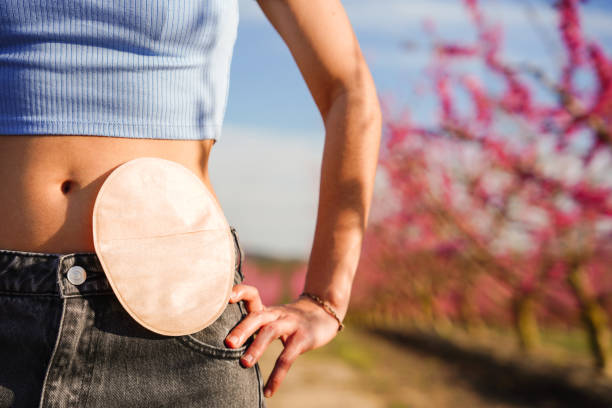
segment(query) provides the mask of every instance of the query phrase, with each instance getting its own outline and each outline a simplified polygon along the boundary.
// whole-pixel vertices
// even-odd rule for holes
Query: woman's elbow
[[[356,67],[351,74],[338,81],[331,92],[331,102],[325,116],[326,118],[330,112],[336,109],[340,106],[347,111],[346,113],[350,116],[358,115],[362,119],[375,124],[380,124],[382,115],[378,96],[374,81],[365,62]]]

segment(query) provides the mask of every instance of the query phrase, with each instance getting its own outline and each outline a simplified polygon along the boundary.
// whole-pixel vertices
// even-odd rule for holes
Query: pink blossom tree
[[[502,58],[502,28],[489,22],[476,0],[464,0],[477,36],[473,43],[457,43],[440,39],[430,26],[434,46],[428,71],[432,91],[439,103],[439,117],[434,125],[424,126],[406,114],[398,117],[387,114],[380,163],[392,190],[386,200],[396,200],[398,209],[372,227],[366,241],[363,264],[357,280],[357,295],[364,287],[381,295],[376,297],[377,308],[405,311],[432,320],[439,317],[462,320],[469,326],[484,320],[495,321],[510,315],[522,347],[527,351],[539,344],[538,318],[550,317],[570,318],[555,312],[555,300],[571,297],[586,329],[597,368],[605,372],[611,368],[608,347],[610,338],[603,286],[609,280],[611,259],[609,247],[612,236],[612,181],[610,177],[612,150],[612,63],[596,41],[583,37],[578,0],[561,0],[555,5],[559,19],[559,31],[565,54],[558,76],[529,64],[513,65]],[[497,82],[494,88],[460,67],[463,60],[478,61]],[[578,76],[590,76],[595,87],[586,87]],[[467,95],[472,109],[463,109],[461,95]],[[554,98],[538,98],[543,91]],[[399,301],[399,308],[390,306]]]

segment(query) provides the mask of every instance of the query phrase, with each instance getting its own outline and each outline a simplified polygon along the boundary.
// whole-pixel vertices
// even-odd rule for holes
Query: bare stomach
[[[213,139],[197,140],[175,140],[119,138],[113,137],[60,135],[30,136],[22,135],[12,136],[0,135],[0,249],[53,253],[94,252],[91,217],[96,196],[106,177],[119,165],[134,158],[147,156],[164,158],[182,164],[194,172],[207,186],[218,201],[208,176],[208,157],[213,144]]]

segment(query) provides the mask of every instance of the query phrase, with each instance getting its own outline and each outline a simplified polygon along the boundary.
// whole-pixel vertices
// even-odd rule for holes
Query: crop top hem
[[[141,123],[137,124],[123,123],[90,122],[70,121],[44,120],[27,120],[11,119],[9,120],[0,120],[0,135],[34,135],[38,134],[51,135],[84,135],[131,138],[182,140],[198,140],[211,139],[218,140],[221,132],[221,126],[212,124],[204,125],[159,124]]]

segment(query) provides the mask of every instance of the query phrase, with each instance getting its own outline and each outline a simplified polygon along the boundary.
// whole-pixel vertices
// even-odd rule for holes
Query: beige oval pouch
[[[104,182],[97,195],[93,211],[93,239],[96,253],[113,290],[125,310],[141,325],[159,334],[176,336],[195,333],[213,323],[227,306],[234,278],[235,252],[232,233],[222,210],[204,183],[190,170],[177,162],[154,157],[141,157],[127,162],[114,169]]]

